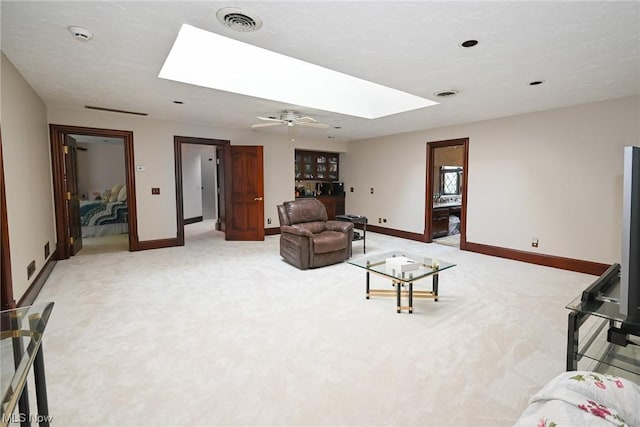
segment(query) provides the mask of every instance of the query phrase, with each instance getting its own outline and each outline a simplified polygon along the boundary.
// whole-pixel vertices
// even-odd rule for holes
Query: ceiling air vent
[[[262,20],[256,16],[233,7],[219,9],[216,15],[218,20],[227,27],[235,31],[242,32],[249,32],[256,31],[262,27]]]

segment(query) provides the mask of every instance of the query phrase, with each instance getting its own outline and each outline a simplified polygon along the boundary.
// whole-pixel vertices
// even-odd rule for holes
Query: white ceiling
[[[294,109],[332,126],[329,130],[300,129],[301,135],[342,140],[360,139],[519,114],[640,94],[640,1],[608,1],[504,2],[420,1],[404,2],[322,1],[206,2],[168,1],[117,2],[1,1],[1,45],[3,51],[47,105],[81,108],[87,105],[149,113],[152,118],[199,123],[230,128],[249,129],[258,115],[277,116],[283,109]],[[440,105],[372,120],[364,119],[183,84],[156,78],[183,22],[309,62],[431,99],[436,91],[452,89],[460,91],[456,97],[439,99]],[[254,33],[237,33],[221,25],[216,18],[217,9],[232,5],[262,18],[263,28]],[[70,24],[90,28],[96,34],[91,42],[76,41],[66,29]],[[478,46],[466,49],[459,44],[468,39],[478,39]],[[265,128],[255,132],[281,132],[285,129]],[[533,80],[545,80],[543,85],[529,86]],[[222,68],[227,58],[219,57]]]

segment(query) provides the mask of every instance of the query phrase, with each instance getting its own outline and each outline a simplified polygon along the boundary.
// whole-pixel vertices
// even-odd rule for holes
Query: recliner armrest
[[[354,227],[353,223],[350,222],[330,220],[325,223],[325,229],[331,231],[336,231],[346,233]]]
[[[313,234],[308,230],[304,228],[300,227],[287,225],[284,225],[280,227],[281,233],[288,233],[311,238],[313,237]]]

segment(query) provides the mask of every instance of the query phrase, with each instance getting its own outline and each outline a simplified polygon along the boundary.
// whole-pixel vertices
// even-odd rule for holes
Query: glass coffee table
[[[440,260],[436,260],[428,257],[398,251],[394,251],[347,261],[350,264],[365,269],[366,273],[366,299],[377,296],[388,297],[396,296],[396,309],[398,314],[407,309],[408,313],[413,313],[413,298],[431,298],[438,302],[438,280],[440,272],[455,266],[455,264]],[[370,277],[371,273],[377,274],[391,280],[393,289],[370,289]],[[413,290],[413,282],[428,277],[432,277],[432,291]],[[401,306],[402,297],[408,297],[408,306]]]

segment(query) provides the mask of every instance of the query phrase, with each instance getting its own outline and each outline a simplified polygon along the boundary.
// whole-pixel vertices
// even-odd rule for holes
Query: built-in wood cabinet
[[[295,150],[295,157],[294,161],[295,169],[295,180],[308,180],[330,182],[339,180],[339,153],[322,152],[299,150]]]
[[[460,206],[447,206],[443,207],[434,207],[432,217],[432,238],[437,238],[447,236],[449,232],[449,219],[450,215],[460,216],[461,208]]]
[[[295,168],[296,196],[301,196],[312,197],[318,194],[316,198],[324,204],[326,208],[328,219],[335,220],[336,215],[345,215],[345,195],[342,189],[338,194],[335,189],[334,191],[321,188],[326,186],[330,187],[337,184],[324,184],[330,182],[335,182],[339,181],[339,153],[302,150],[295,150],[295,155],[294,164]]]
[[[445,236],[448,234],[449,220],[449,208],[433,208],[432,227],[432,234],[433,238],[436,238]]]
[[[327,215],[329,220],[335,220],[337,215],[345,215],[345,198],[344,194],[337,196],[318,196],[317,199],[322,202],[325,206],[327,210]]]

